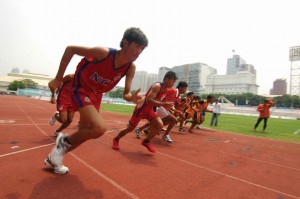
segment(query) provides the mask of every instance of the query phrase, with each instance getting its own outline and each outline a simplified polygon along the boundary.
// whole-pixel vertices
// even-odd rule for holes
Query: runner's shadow
[[[85,188],[83,184],[76,175],[67,174],[65,175],[54,174],[52,173],[53,175],[49,177],[42,180],[41,182],[37,183],[35,187],[34,187],[29,199],[44,198],[77,198],[75,199],[98,198],[103,198],[103,194],[101,190],[89,190]],[[48,169],[44,169],[46,172],[53,172],[53,170]]]
[[[131,162],[131,163],[136,164],[141,164],[150,166],[155,167],[157,166],[156,162],[153,155],[149,153],[148,152],[146,148],[145,147],[144,151],[132,152],[128,151],[124,151],[120,150],[119,152]]]

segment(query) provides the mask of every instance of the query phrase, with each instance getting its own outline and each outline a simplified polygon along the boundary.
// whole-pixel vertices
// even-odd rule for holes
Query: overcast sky
[[[67,45],[102,46],[118,48],[124,31],[129,27],[140,27],[149,39],[149,45],[136,62],[137,70],[158,73],[158,68],[164,66],[170,67],[190,63],[201,62],[217,69],[219,75],[224,75],[226,71],[227,58],[232,57],[232,49],[250,64],[254,66],[257,71],[257,82],[259,86],[259,94],[268,94],[274,80],[278,78],[286,78],[288,82],[290,74],[289,47],[300,45],[300,25],[299,16],[300,0],[173,0],[67,0],[0,0],[0,76],[5,76],[12,68],[17,67],[22,71],[27,68],[30,72],[47,74],[55,76],[62,55]],[[74,73],[79,57],[75,57],[65,73]]]

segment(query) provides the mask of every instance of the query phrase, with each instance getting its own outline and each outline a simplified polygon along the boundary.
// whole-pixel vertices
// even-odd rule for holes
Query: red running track
[[[185,199],[189,198],[202,199],[257,199],[281,199],[300,198],[300,145],[296,143],[284,142],[205,129],[192,133],[179,134],[177,126],[170,134],[175,143],[169,144],[162,141],[160,135],[153,139],[153,145],[158,151],[154,154],[148,152],[135,137],[134,133],[126,135],[120,142],[120,150],[116,151],[111,148],[113,138],[121,129],[125,127],[130,116],[106,112],[101,112],[105,119],[109,128],[106,134],[98,139],[88,141],[65,156],[64,163],[71,171],[65,175],[57,175],[42,163],[44,159],[53,147],[54,140],[52,134],[59,124],[50,127],[48,121],[55,109],[55,105],[46,102],[24,97],[0,95],[0,198],[12,199],[17,198],[85,198],[125,199],[130,198],[153,199]],[[78,117],[76,112],[75,120],[65,132],[70,134],[75,131]]]

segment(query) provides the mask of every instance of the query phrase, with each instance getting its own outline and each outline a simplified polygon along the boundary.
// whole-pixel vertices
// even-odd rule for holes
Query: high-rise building
[[[158,81],[158,75],[153,73],[148,73],[145,71],[137,71],[136,70],[135,75],[132,81],[132,90],[137,90],[138,88],[142,88],[141,89],[140,93],[146,93],[152,84]]]
[[[289,61],[291,62],[290,75],[290,94],[292,95],[296,95],[300,96],[300,46],[292,46],[294,47],[290,47],[289,54]]]
[[[233,55],[233,57],[227,59],[227,70],[226,75],[214,75],[207,77],[205,93],[211,93],[234,94],[249,93],[258,94],[258,87],[259,87],[256,83],[256,71],[253,65],[245,63],[247,62],[238,55]]]
[[[286,79],[276,79],[273,83],[273,88],[271,90],[270,94],[273,95],[283,95],[287,94],[287,83]]]
[[[188,83],[188,90],[193,92],[197,95],[203,93],[216,93],[229,94],[250,93],[257,94],[259,86],[256,83],[256,71],[253,65],[249,64],[238,55],[233,55],[233,57],[227,60],[227,68],[229,75],[217,75],[217,71],[215,68],[211,67],[206,64],[198,62],[196,63],[180,65],[181,66],[175,66],[171,68],[167,67],[160,67],[158,73],[158,77],[155,79],[154,75],[150,81],[150,74],[147,75],[147,88],[151,87],[151,84],[157,81],[162,82],[166,72],[171,70],[175,72],[178,78],[177,82],[184,81]],[[142,88],[141,81],[145,81],[146,78],[144,76],[138,81],[134,81],[133,85]],[[141,91],[146,92],[146,89]],[[177,85],[175,83],[174,87]]]
[[[146,92],[148,88],[147,87],[147,74],[149,74],[145,71],[136,71],[134,77],[132,81],[132,84],[131,89],[134,90],[138,90],[136,89],[141,88],[141,91],[139,92]]]
[[[237,72],[247,72],[255,76],[256,78],[256,70],[255,70],[253,65],[249,64],[241,64],[239,67],[238,65]]]
[[[172,69],[168,67],[160,67],[158,73],[158,81],[161,81],[159,82],[163,81],[163,79],[166,73]]]
[[[153,73],[149,73],[147,76],[147,89],[149,89],[152,84],[156,82],[160,81],[162,80],[158,80],[158,74]],[[147,90],[146,91],[147,93]]]
[[[216,69],[211,67],[206,64],[202,63],[194,63],[192,64],[188,64],[172,67],[171,70],[175,72],[178,78],[177,82],[182,81],[186,81],[188,84],[188,90],[194,92],[196,95],[202,92],[205,88],[206,80],[207,76],[214,75],[212,74],[217,74],[217,70]]]
[[[252,74],[249,72],[242,71],[238,71],[237,74],[231,75],[214,75],[207,77],[207,79],[205,93],[210,93],[231,94],[235,94],[250,93],[257,94],[258,92],[258,87],[259,87],[256,83],[256,77]]]
[[[256,71],[253,65],[247,64],[245,60],[238,55],[233,55],[232,58],[227,58],[227,68],[226,75],[212,75],[207,78],[205,93],[214,93],[229,94],[233,94],[250,93],[257,94],[258,88],[259,87],[256,83]]]
[[[12,73],[20,73],[20,71],[18,67],[14,67],[11,72]]]
[[[246,64],[246,61],[239,56],[241,55],[233,55],[233,57],[232,58],[228,58],[227,61],[227,66],[226,75],[232,75],[236,74],[240,65],[245,64]]]

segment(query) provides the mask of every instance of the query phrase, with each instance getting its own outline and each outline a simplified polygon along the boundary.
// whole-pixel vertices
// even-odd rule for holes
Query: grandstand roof
[[[9,73],[7,74],[9,75],[0,77],[0,84],[4,85],[4,84],[8,85],[12,82],[16,80],[30,79],[35,82],[40,86],[48,86],[48,82],[53,78],[48,76],[48,75],[41,74],[27,73]]]

